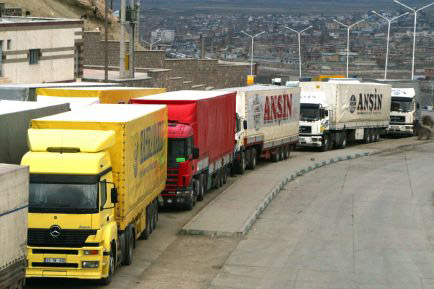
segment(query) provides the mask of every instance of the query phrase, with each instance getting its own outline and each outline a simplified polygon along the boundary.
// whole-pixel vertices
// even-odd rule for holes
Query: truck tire
[[[370,138],[371,140],[370,134],[371,136],[371,130],[369,129],[365,129],[364,133],[364,137],[363,142],[366,144],[370,143]]]
[[[205,187],[203,175],[200,175],[199,180],[199,188],[197,196],[197,200],[199,201],[203,201],[205,192]]]
[[[102,278],[99,282],[100,285],[106,286],[110,284],[112,280],[113,275],[115,270],[115,266],[116,262],[114,253],[115,249],[114,250],[113,245],[110,251],[109,264],[109,274],[106,278]]]
[[[346,133],[342,133],[342,138],[341,142],[339,146],[340,149],[345,149],[347,145],[347,135]]]
[[[329,150],[330,146],[330,144],[331,140],[329,135],[327,134],[325,135],[324,136],[323,141],[321,149],[322,152]]]
[[[284,148],[284,158],[285,160],[289,158],[290,154],[290,147],[289,145],[285,145]]]
[[[158,205],[155,201],[155,199],[152,204],[153,204],[153,216],[152,225],[153,223],[152,229],[155,230],[157,226],[158,218]]]
[[[196,201],[195,196],[194,194],[190,194],[190,195],[187,199],[186,203],[185,203],[184,207],[186,210],[190,211],[194,208]]]
[[[228,169],[225,167],[223,167],[223,184],[226,184],[227,183],[228,175]]]
[[[248,169],[254,170],[256,168],[257,160],[256,149],[254,148],[252,148],[250,152],[250,163],[249,161]]]
[[[274,162],[278,162],[279,160],[279,150],[280,149],[276,148],[274,154],[272,152],[271,157],[271,161]]]
[[[284,146],[280,146],[279,149],[279,161],[283,161],[284,159]]]
[[[378,142],[380,139],[380,134],[379,129],[374,129],[374,142]]]
[[[149,207],[147,207],[146,210],[146,226],[145,228],[139,237],[139,239],[143,240],[147,240],[152,232],[151,227],[150,216],[149,211]]]
[[[246,157],[245,152],[242,152],[240,156],[240,159],[237,164],[237,173],[241,175],[244,174],[246,167]]]
[[[128,266],[132,264],[133,258],[134,241],[134,237],[133,230],[131,229],[129,229],[127,233],[126,240],[127,238],[126,242],[125,255],[122,261],[122,265]]]

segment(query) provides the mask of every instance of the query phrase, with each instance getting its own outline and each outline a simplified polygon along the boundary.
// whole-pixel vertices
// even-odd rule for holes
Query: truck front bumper
[[[27,258],[28,264],[26,270],[26,278],[67,278],[90,279],[101,279],[107,277],[108,273],[108,269],[109,255],[103,253],[103,247],[91,247],[72,249],[74,248],[54,248],[28,247],[28,254]],[[88,250],[98,251],[98,254],[92,255],[85,255],[83,251]],[[53,263],[53,259],[60,262]]]
[[[386,133],[389,135],[413,135],[414,131],[413,129],[413,125],[389,125],[387,129],[386,128]]]
[[[187,191],[167,192],[160,193],[162,198],[159,198],[160,204],[162,206],[167,206],[165,207],[181,205],[188,203],[193,193],[191,190],[187,190]]]
[[[322,145],[322,136],[320,135],[316,136],[299,136],[299,140],[297,144],[298,147],[321,147]]]

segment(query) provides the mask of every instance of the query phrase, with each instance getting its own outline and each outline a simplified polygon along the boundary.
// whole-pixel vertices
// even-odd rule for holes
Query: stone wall
[[[137,70],[146,71],[148,75],[151,79],[146,82],[148,86],[159,87],[165,87],[169,91],[187,89],[206,89],[245,86],[246,82],[246,77],[249,72],[249,65],[229,64],[219,64],[218,60],[214,59],[210,60],[206,59],[165,59],[165,51],[155,50],[157,51],[138,50],[136,53],[135,65]],[[84,63],[87,67],[94,66],[104,67],[104,41],[100,40],[102,35],[98,32],[84,32]],[[108,45],[109,55],[109,66],[115,67],[119,67],[119,41],[109,41]],[[128,49],[128,43],[126,43],[126,49]]]

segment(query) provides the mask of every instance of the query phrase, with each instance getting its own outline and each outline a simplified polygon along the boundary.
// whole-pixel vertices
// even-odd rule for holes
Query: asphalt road
[[[234,288],[306,289],[310,288],[321,289],[325,288],[342,289],[360,288],[373,289],[391,288],[422,289],[434,288],[434,213],[433,202],[434,180],[434,144],[430,143],[416,147],[335,164],[319,169],[291,182],[271,203],[248,234],[236,247],[225,262],[223,268],[210,284],[209,289]]]

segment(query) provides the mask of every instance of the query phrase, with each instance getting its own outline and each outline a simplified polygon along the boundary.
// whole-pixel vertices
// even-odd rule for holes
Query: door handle
[[[107,222],[109,222],[109,218],[110,219],[108,215],[106,218]]]

